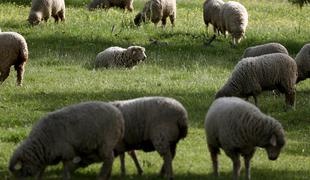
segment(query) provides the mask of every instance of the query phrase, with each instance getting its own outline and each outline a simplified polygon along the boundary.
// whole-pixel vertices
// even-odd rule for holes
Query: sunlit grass
[[[177,14],[176,27],[172,30],[169,22],[165,30],[160,27],[155,28],[153,24],[149,23],[138,28],[134,26],[132,21],[135,15],[142,7],[145,0],[134,0],[135,10],[132,14],[116,8],[107,11],[101,10],[90,12],[84,6],[90,1],[82,0],[68,0],[66,12],[67,17],[65,23],[54,24],[53,19],[36,27],[31,27],[26,21],[30,8],[30,1],[14,0],[2,0],[0,4],[0,28],[4,31],[17,31],[27,39],[30,55],[29,62],[26,67],[24,87],[15,87],[16,74],[12,67],[11,75],[0,88],[0,179],[8,177],[7,167],[9,158],[19,142],[25,138],[31,129],[32,124],[46,113],[70,104],[91,100],[99,100],[106,101],[156,95],[173,97],[181,102],[185,106],[189,113],[190,132],[187,138],[179,143],[176,158],[174,162],[174,172],[176,179],[213,179],[210,159],[206,144],[203,126],[204,118],[217,90],[224,84],[246,47],[267,42],[279,42],[286,46],[292,57],[296,55],[301,47],[310,40],[310,7],[298,8],[289,4],[285,0],[261,1],[245,0],[241,1],[248,10],[250,19],[246,34],[247,38],[236,48],[231,48],[229,43],[230,38],[219,37],[207,48],[202,45],[212,34],[212,27],[207,35],[202,16],[202,6],[203,0],[177,0]],[[266,92],[259,97],[260,109],[264,112],[278,119],[284,126],[288,142],[278,161],[270,162],[263,150],[258,150],[252,161],[252,179],[310,179],[310,173],[310,79],[297,85],[297,92],[296,111],[284,112],[284,96],[274,97],[272,93]],[[146,47],[147,60],[132,70],[121,69],[93,70],[92,64],[97,53],[111,46],[117,46],[126,47],[131,45],[140,45]],[[144,176],[138,177],[132,160],[126,157],[128,176],[124,179],[159,179],[158,174],[162,161],[157,153],[148,153],[138,152],[139,158],[144,170]],[[226,179],[231,178],[232,165],[230,160],[223,152],[220,157],[221,169],[221,175],[218,179]],[[75,173],[74,179],[94,179],[99,171],[99,163]],[[49,179],[56,179],[60,177],[62,166],[48,168],[45,176]],[[120,179],[119,160],[116,159],[113,169],[113,179]],[[160,45],[150,44],[150,39],[155,39],[163,43]]]

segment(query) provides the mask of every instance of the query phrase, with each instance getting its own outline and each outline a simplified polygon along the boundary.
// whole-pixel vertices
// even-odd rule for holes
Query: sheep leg
[[[125,153],[121,153],[120,155],[119,153],[120,159],[121,171],[121,175],[124,176],[126,175],[125,160]]]
[[[9,68],[2,70],[0,77],[0,84],[1,84],[6,80],[10,73],[10,68]]]
[[[62,11],[58,12],[58,16],[60,19],[60,20],[64,22],[65,20],[65,11],[64,10],[60,10]]]
[[[35,179],[38,180],[42,180],[43,178],[43,174],[45,170],[46,167],[44,167],[40,169],[42,170],[38,171],[40,172],[36,174]]]
[[[17,84],[18,86],[22,86],[22,82],[24,73],[24,69],[25,61],[24,63],[17,65],[15,65],[15,69],[17,73]]]
[[[210,153],[213,166],[214,175],[217,176],[219,176],[218,167],[219,167],[218,160],[218,156],[219,152],[220,152],[218,147],[215,147],[209,144],[208,143],[208,148]]]
[[[287,106],[286,108],[288,109],[293,108],[294,110],[295,98],[295,90],[291,91],[293,92],[289,92],[285,93],[285,98],[286,106]]]
[[[56,14],[51,16],[55,19],[55,23],[58,23],[59,19],[58,15]]]
[[[251,169],[250,164],[251,158],[253,157],[255,150],[254,150],[248,154],[245,154],[244,157],[245,170],[246,180],[250,180],[250,167]]]
[[[167,20],[166,21],[166,17],[164,17],[161,19],[162,23],[162,28],[165,28]]]
[[[112,167],[114,159],[114,157],[113,150],[106,150],[102,149],[100,154],[101,158],[102,156],[103,164],[100,171],[99,175],[98,180],[108,180],[111,175]]]
[[[170,146],[171,157],[173,161],[174,158],[176,153],[176,143],[172,143]],[[163,176],[164,176],[165,172],[166,174],[164,164],[161,168],[160,175]]]
[[[171,15],[169,17],[172,27],[172,28],[175,27],[175,14]]]
[[[135,152],[133,149],[133,151],[129,151],[128,153],[133,160],[137,169],[138,173],[138,175],[142,175],[143,171],[140,165]]]
[[[129,12],[132,12],[134,8],[133,9],[133,5],[132,7],[133,0],[128,0],[126,4],[126,7]]]
[[[241,165],[240,158],[240,154],[236,152],[232,151],[225,151],[226,154],[228,154],[226,155],[230,157],[233,163],[233,179],[236,180],[237,180],[240,175]]]
[[[63,161],[63,168],[64,166],[63,175],[63,179],[65,180],[69,180],[71,177],[71,173],[74,172],[75,168],[76,170],[78,166],[78,164],[73,163],[72,160],[65,160],[67,161]]]
[[[153,138],[152,142],[155,148],[160,155],[163,159],[164,160],[163,167],[160,172],[160,176],[164,175],[167,179],[171,180],[173,179],[172,160],[172,156],[168,139],[166,138],[164,134],[161,133],[159,134]],[[162,170],[163,169],[165,170]]]
[[[253,95],[254,101],[256,106],[258,107],[258,100],[256,95]]]

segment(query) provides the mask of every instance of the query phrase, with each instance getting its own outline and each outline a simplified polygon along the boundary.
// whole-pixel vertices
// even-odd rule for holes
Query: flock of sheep
[[[121,172],[125,175],[125,167],[124,156],[126,151],[134,161],[139,175],[143,171],[138,161],[134,150],[142,150],[147,152],[156,150],[164,161],[159,175],[173,180],[172,162],[175,156],[178,141],[186,137],[188,129],[188,117],[187,112],[183,105],[175,99],[164,97],[144,97],[130,100],[107,102],[85,102],[69,106],[48,114],[37,122],[33,127],[29,135],[14,152],[9,163],[9,170],[16,177],[36,176],[36,179],[41,179],[46,166],[62,162],[64,167],[63,178],[70,179],[70,174],[80,167],[84,167],[96,162],[103,162],[98,179],[109,179],[114,159],[118,154],[121,159]],[[285,94],[285,101],[288,108],[294,108],[295,98],[295,84],[310,77],[310,44],[306,44],[297,55],[295,59],[290,57],[285,47],[278,43],[270,43],[247,48],[244,53],[242,58],[235,67],[230,77],[225,84],[215,95],[216,99],[210,107],[205,118],[205,126],[207,141],[215,175],[218,176],[218,156],[221,147],[232,160],[233,164],[233,176],[236,180],[240,174],[240,154],[245,159],[246,179],[250,179],[250,161],[254,154],[256,147],[266,148],[269,160],[276,160],[285,142],[284,129],[278,121],[271,117],[264,114],[255,106],[237,97],[248,98],[253,95],[257,106],[257,97],[263,90],[274,90]],[[248,14],[245,7],[237,2],[230,1],[225,3],[221,0],[206,0],[203,6],[204,21],[206,25],[213,24],[215,34],[226,36],[226,32],[230,33],[233,38],[233,44],[236,45],[244,35],[248,21]],[[20,34],[13,32],[0,32],[0,84],[9,76],[10,68],[13,64],[17,72],[17,85],[22,85],[22,81],[25,65],[28,59],[28,50],[26,41]],[[118,47],[111,47],[98,54],[94,63],[96,68],[105,67],[122,67],[131,68],[146,59],[145,48],[138,46],[132,46],[126,49]],[[173,27],[176,16],[176,0],[151,0],[145,3],[143,10],[133,19],[136,25],[150,20],[155,24],[162,20],[162,25],[166,26],[166,18],[169,17]],[[28,20],[33,25],[37,25],[43,20],[47,21],[50,16],[54,17],[55,21],[65,20],[65,5],[64,0],[33,0]],[[91,11],[95,8],[108,8],[114,6],[133,10],[133,0],[93,0],[88,7]]]

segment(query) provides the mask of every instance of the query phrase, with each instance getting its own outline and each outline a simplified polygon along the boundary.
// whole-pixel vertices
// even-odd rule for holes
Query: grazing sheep
[[[203,5],[203,15],[204,21],[206,25],[207,29],[210,22],[213,26],[214,33],[218,33],[219,35],[219,28],[221,25],[220,10],[222,7],[224,3],[222,0],[206,0]]]
[[[133,0],[94,0],[88,5],[88,9],[90,10],[94,10],[96,8],[102,8],[109,9],[111,7],[119,7],[123,9],[127,9],[128,11],[132,12],[134,8],[133,5]]]
[[[233,97],[228,98],[220,98],[214,101],[210,107],[206,116],[205,123],[205,127],[207,139],[207,142],[213,165],[214,173],[218,177],[218,156],[221,147],[229,158],[230,157],[233,163],[233,179],[238,179],[241,167],[240,158],[240,154],[244,158],[246,173],[246,179],[250,180],[250,161],[254,154],[257,146],[266,149],[269,160],[277,160],[281,150],[285,144],[284,130],[279,122],[273,118],[264,114],[255,106],[239,98]]]
[[[151,20],[155,25],[156,26],[160,20],[162,22],[162,26],[165,27],[167,17],[169,17],[171,23],[173,28],[175,25],[174,21],[176,17],[176,0],[151,0],[146,2],[142,11],[137,14],[134,20],[135,25],[139,26],[143,20],[143,22],[145,22],[149,20]]]
[[[23,141],[19,147],[15,151],[10,159],[9,168],[13,175],[20,178],[30,176],[34,176],[38,179],[42,179],[43,172],[47,165],[57,164],[61,161],[64,166],[64,179],[70,179],[70,172],[72,172],[77,168],[76,163],[81,160],[75,157],[82,157],[95,154],[96,157],[100,157],[100,161],[104,161],[99,174],[99,179],[109,179],[114,159],[113,150],[123,137],[124,133],[124,120],[120,111],[112,105],[108,103],[98,102],[86,102],[81,104],[72,105],[51,113],[39,120],[30,133],[27,139]]]
[[[111,47],[99,53],[96,57],[95,64],[95,68],[106,67],[106,68],[115,67],[122,67],[131,68],[136,65],[141,61],[145,60],[147,56],[145,54],[145,48],[138,46],[131,46],[126,49],[119,47]]]
[[[186,109],[177,101],[175,99],[163,97],[145,97],[136,99],[121,101],[110,102],[120,109],[124,117],[125,123],[125,133],[123,141],[115,148],[116,154],[121,154],[127,151],[143,149],[143,151],[148,152],[156,150],[163,158],[164,162],[159,175],[172,179],[173,178],[172,161],[174,158],[176,151],[176,147],[179,140],[186,137],[188,128],[187,123],[188,118]]]
[[[32,0],[32,5],[28,19],[28,20],[31,25],[35,25],[39,24],[42,20],[46,21],[52,16],[55,20],[55,22],[58,22],[59,18],[61,21],[65,21],[65,1],[63,0]]]
[[[224,3],[224,4],[221,9],[220,14],[221,21],[222,25],[221,24],[220,30],[223,34],[227,31],[232,35],[233,45],[235,45],[240,42],[241,38],[245,37],[245,33],[248,22],[248,14],[246,9],[243,5],[238,2],[232,1],[231,1]]]
[[[287,50],[282,44],[278,43],[266,43],[268,44],[256,45],[258,46],[248,47],[244,52],[242,58],[251,57],[260,56],[265,54],[278,53],[283,53],[289,55],[288,51]]]
[[[216,97],[217,98],[225,96],[229,96],[246,97],[253,96],[257,106],[257,100],[256,96],[260,94],[263,90],[272,90],[276,89],[280,92],[285,94],[286,103],[287,107],[294,107],[295,97],[295,84],[297,77],[297,66],[295,61],[289,56],[285,54],[281,53],[272,53],[274,54],[269,54],[255,57],[251,57],[242,59],[235,67],[230,77],[224,86],[217,92]]]
[[[10,71],[10,67],[14,65],[14,67],[17,72],[17,85],[20,86],[22,85],[23,76],[25,68],[25,65],[28,60],[28,49],[26,41],[23,36],[15,32],[0,32],[0,74],[1,72],[0,79],[0,84],[2,84],[2,82],[6,80],[9,75]]]
[[[307,44],[303,46],[303,47],[296,56],[295,59],[296,62],[298,67],[298,74],[297,83],[304,80],[308,78],[310,78],[310,44]]]

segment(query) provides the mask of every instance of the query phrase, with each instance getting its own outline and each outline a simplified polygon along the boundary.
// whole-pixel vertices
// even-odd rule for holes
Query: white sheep
[[[121,142],[115,147],[114,152],[115,155],[120,155],[121,161],[121,166],[122,174],[125,175],[125,168],[124,153],[129,151],[131,156],[134,160],[139,174],[141,174],[142,170],[135,154],[134,155],[134,150],[138,150],[142,149],[143,151],[148,152],[156,150],[164,159],[164,163],[159,174],[162,176],[166,176],[169,180],[173,178],[172,165],[172,161],[176,153],[176,146],[179,140],[186,137],[188,129],[187,122],[188,117],[186,109],[177,101],[175,99],[163,97],[144,97],[130,100],[118,101],[110,102],[122,112],[125,122],[125,135]],[[91,154],[87,156],[81,157],[81,161],[77,162],[79,166],[86,166],[94,162],[98,161],[98,156]]]
[[[115,67],[122,67],[131,68],[136,65],[140,62],[145,60],[147,56],[145,54],[145,48],[138,46],[131,46],[127,48],[127,49],[119,47],[112,47],[108,48],[101,52],[96,56],[95,64],[95,68],[106,67],[106,68]]]
[[[163,158],[164,162],[159,175],[172,179],[173,178],[172,161],[174,158],[176,151],[176,147],[179,140],[186,137],[188,128],[187,124],[188,116],[186,110],[181,103],[172,98],[160,97],[145,97],[130,100],[116,101],[111,103],[120,109],[124,117],[125,123],[125,134],[123,140],[115,149],[116,154],[121,154],[128,151],[141,149],[146,152],[148,152],[156,150]]]
[[[209,23],[213,25],[213,27],[214,33],[218,33],[219,34],[221,24],[220,11],[224,3],[222,0],[206,0],[203,5],[203,18],[207,28],[208,28]]]
[[[9,75],[11,66],[15,65],[14,66],[14,67],[17,73],[17,85],[21,87],[23,78],[26,63],[28,60],[28,49],[26,41],[23,36],[15,32],[0,32],[0,74],[1,72],[0,79],[0,84],[2,84],[2,82],[6,80]]]
[[[20,145],[14,152],[9,163],[9,169],[16,178],[24,178],[30,176],[34,176],[38,179],[42,179],[43,172],[47,166],[62,162],[64,166],[63,179],[70,179],[70,173],[80,166],[76,166],[81,159],[76,157],[90,157],[89,155],[100,157],[98,161],[103,162],[98,179],[107,180],[111,173],[114,156],[113,150],[123,137],[124,133],[124,120],[121,112],[114,106],[108,103],[100,102],[85,102],[79,104],[68,106],[54,112],[50,113],[46,116],[40,119],[32,129],[27,139],[23,141]]]
[[[46,21],[52,16],[55,20],[55,22],[58,22],[60,18],[61,21],[65,21],[65,1],[63,0],[32,0],[32,4],[28,20],[31,25],[35,25],[39,24],[42,20]]]
[[[210,107],[206,116],[205,123],[205,129],[207,138],[207,142],[212,161],[215,176],[218,176],[218,155],[220,152],[220,148],[222,148],[226,154],[226,155],[230,157],[233,163],[233,179],[238,179],[241,167],[240,159],[240,155],[243,156],[246,170],[246,179],[250,180],[250,161],[255,153],[256,147],[260,147],[266,149],[269,160],[277,160],[281,150],[285,144],[284,130],[279,122],[273,118],[264,114],[255,106],[239,98],[233,97],[228,98],[220,98],[214,101]]]
[[[310,44],[305,44],[307,45],[304,45],[297,55],[296,54],[295,60],[297,64],[298,68],[298,74],[297,83],[304,80],[308,78],[310,78]]]
[[[295,97],[295,84],[297,77],[297,66],[295,61],[289,56],[285,54],[281,53],[275,53],[254,57],[245,58],[238,62],[233,71],[230,78],[228,79],[226,83],[216,94],[216,98],[227,96],[232,96],[243,97],[248,98],[249,96],[253,96],[257,106],[257,100],[256,96],[260,94],[263,90],[272,90],[276,89],[280,92],[285,94],[285,100],[287,107],[294,107]]]
[[[282,44],[278,43],[265,43],[267,44],[263,44],[246,48],[243,54],[242,58],[251,57],[260,56],[265,54],[278,53],[283,53],[289,55],[288,51],[287,50]]]
[[[94,10],[96,8],[102,8],[109,9],[111,7],[119,7],[123,9],[127,9],[128,11],[132,12],[134,8],[133,5],[133,0],[94,0],[88,5],[88,9],[90,10]]]
[[[224,35],[227,30],[232,36],[233,44],[234,45],[235,45],[240,42],[241,38],[246,36],[245,35],[246,28],[248,24],[248,14],[246,9],[243,5],[238,2],[233,1],[229,1],[223,4],[220,12],[220,16],[222,25],[220,26],[220,30]]]
[[[151,20],[155,25],[156,27],[157,23],[161,20],[163,28],[166,24],[166,20],[168,16],[169,18],[173,28],[175,26],[176,12],[176,0],[150,0],[146,2],[142,11],[138,13],[134,19],[134,24],[138,26],[142,23],[140,22],[145,22]]]

